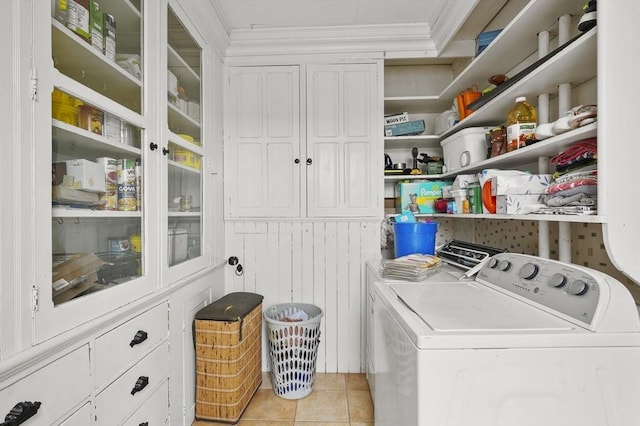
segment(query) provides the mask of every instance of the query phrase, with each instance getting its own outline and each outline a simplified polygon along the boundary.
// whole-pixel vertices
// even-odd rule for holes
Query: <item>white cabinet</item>
[[[3,419],[17,403],[26,401],[34,403],[39,402],[40,406],[37,411],[26,424],[54,424],[62,420],[91,395],[91,379],[89,361],[89,348],[87,344],[61,355],[45,366],[0,390],[0,414]]]
[[[210,138],[208,132],[214,117],[207,118],[209,103],[215,94],[204,90],[203,79],[211,75],[205,65],[204,41],[195,30],[179,4],[170,4],[167,10],[167,26],[166,121],[163,125],[163,140],[166,141],[160,149],[167,162],[163,165],[162,181],[166,188],[160,196],[166,206],[167,222],[163,226],[167,240],[166,249],[161,255],[167,259],[162,263],[170,269],[168,274],[172,282],[189,272],[206,266],[205,247],[208,241],[204,236],[206,214],[208,205],[205,201],[205,175],[208,168],[208,146]]]
[[[169,353],[168,342],[165,342],[126,371],[112,383],[96,396],[95,405],[95,422],[100,425],[108,425],[119,424],[134,412],[140,409],[156,390],[166,385],[169,373]],[[154,407],[160,411],[162,417],[166,417],[169,407]]]
[[[308,65],[307,70],[307,143],[307,185],[308,215],[314,217],[349,216],[375,216],[377,209],[377,189],[375,185],[380,158],[378,146],[379,120],[377,106],[377,66],[373,64],[341,65]]]
[[[226,182],[226,203],[229,207],[228,216],[237,217],[296,217],[301,214],[300,193],[301,168],[305,162],[303,146],[301,148],[299,66],[279,66],[275,67],[236,67],[229,69],[228,112],[225,140],[225,169],[229,173]]]
[[[168,337],[168,307],[165,302],[140,314],[115,328],[108,331],[96,338],[93,356],[94,373],[96,388],[100,389],[114,377],[137,362],[160,342]]]
[[[232,174],[226,182],[228,217],[318,217],[375,216],[378,201],[375,180],[376,153],[378,149],[377,102],[377,66],[373,64],[329,64],[325,65],[254,67],[231,67],[229,71],[227,134],[225,138],[225,167]]]
[[[192,8],[179,2],[131,2],[127,0],[98,2],[102,13],[116,22],[115,57],[97,49],[53,15],[53,2],[34,9],[33,22],[45,22],[47,31],[35,32],[33,74],[37,95],[33,94],[35,167],[33,221],[38,242],[34,245],[32,294],[34,342],[41,342],[112,311],[129,302],[140,299],[211,264],[209,239],[204,234],[213,230],[204,197],[209,167],[210,137],[215,117],[204,118],[217,86],[204,84],[203,80],[216,77],[205,65],[211,48],[194,28]],[[210,188],[213,200],[220,190]],[[166,41],[148,43],[159,38]]]
[[[159,8],[137,6],[125,0],[100,3],[101,11],[117,22],[116,54],[127,54],[129,66],[123,69],[113,57],[98,50],[53,16],[52,3],[34,9],[34,22],[47,23],[40,32],[35,33],[33,74],[37,76],[38,97],[34,99],[35,146],[39,153],[36,159],[36,193],[35,224],[39,242],[35,247],[34,320],[34,341],[39,342],[93,319],[154,290],[159,266],[153,248],[161,243],[153,229],[158,226],[150,212],[157,210],[153,171],[160,158],[147,148],[158,137],[156,111],[158,82],[153,73],[146,72],[158,55],[155,51],[141,48],[151,31],[147,21],[153,19]]]

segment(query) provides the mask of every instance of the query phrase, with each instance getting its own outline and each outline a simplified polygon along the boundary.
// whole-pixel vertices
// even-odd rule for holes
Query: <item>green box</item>
[[[412,182],[400,181],[396,187],[396,211],[400,213],[407,210],[411,211],[415,214],[424,213],[435,213],[434,204],[435,200],[442,197],[442,187],[452,185],[453,181],[430,181]]]
[[[93,48],[103,53],[104,22],[104,12],[101,10],[98,2],[94,0],[90,0],[90,21],[91,43]]]

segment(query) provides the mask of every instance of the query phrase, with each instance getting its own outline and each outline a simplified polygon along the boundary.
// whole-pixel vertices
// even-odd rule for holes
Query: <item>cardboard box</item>
[[[103,37],[104,31],[104,12],[100,10],[99,3],[94,0],[90,0],[90,25],[91,41],[92,47],[98,51],[103,54],[104,52],[104,41]]]
[[[196,101],[192,100],[188,100],[190,101],[187,101],[187,115],[193,119],[194,120],[198,122],[200,121],[200,104]]]
[[[476,40],[476,56],[478,56],[485,48],[489,46],[492,41],[499,35],[502,29],[496,30],[483,32],[479,34]]]
[[[116,22],[115,17],[107,13],[104,13],[103,34],[103,53],[109,60],[116,61]]]
[[[425,124],[424,120],[415,120],[402,123],[387,125],[384,127],[385,131],[385,136],[394,136],[413,135],[417,135],[422,134],[425,130]]]
[[[408,210],[415,214],[420,213],[435,213],[434,204],[435,200],[442,197],[442,188],[453,183],[450,181],[424,181],[422,182],[399,182],[396,187],[396,211],[399,213]]]
[[[495,196],[503,195],[544,194],[547,187],[552,180],[552,174],[523,174],[521,175],[500,175],[491,177],[491,194]]]
[[[103,165],[84,159],[66,160],[66,175],[73,177],[78,189],[89,192],[106,192],[106,175]]]
[[[531,206],[544,204],[544,194],[511,194],[507,195],[500,195],[496,196],[496,214],[524,214],[531,213]]]
[[[90,41],[90,13],[87,1],[86,5],[76,0],[67,0],[67,7],[66,26],[72,31],[79,35],[87,41]]]
[[[62,162],[58,162],[56,163],[52,163],[52,186],[56,186],[61,184],[63,181],[63,179],[66,174],[66,163]]]
[[[171,70],[167,70],[167,82],[168,98],[170,102],[175,104],[177,100],[178,96],[178,81],[176,76]]]
[[[55,292],[60,293],[69,289],[78,284],[87,282],[93,275],[97,274],[98,269],[105,263],[94,253],[84,253],[72,257],[64,261],[53,267],[52,272],[52,285]],[[96,282],[94,280],[90,282]]]
[[[385,122],[385,126],[390,125],[402,123],[409,122],[409,117],[407,111],[402,113],[386,115],[385,116],[384,118]]]
[[[118,116],[104,111],[103,116],[103,134],[105,138],[118,142],[121,142],[122,136],[122,120]]]
[[[88,105],[83,105],[79,107],[80,112],[79,115],[79,127],[98,135],[103,135],[103,112],[95,107]]]

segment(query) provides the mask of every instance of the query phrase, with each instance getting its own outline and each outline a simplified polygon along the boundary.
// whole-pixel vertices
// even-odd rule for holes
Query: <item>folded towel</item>
[[[549,159],[551,163],[557,165],[569,165],[581,160],[597,158],[597,138],[589,138],[576,143],[566,150]]]

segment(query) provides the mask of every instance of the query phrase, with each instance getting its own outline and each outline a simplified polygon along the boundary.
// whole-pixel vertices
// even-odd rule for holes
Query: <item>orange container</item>
[[[479,98],[482,94],[474,85],[472,88],[468,88],[458,94],[456,98],[459,114],[459,119],[462,120],[471,114],[474,111],[467,108],[470,104]]]

